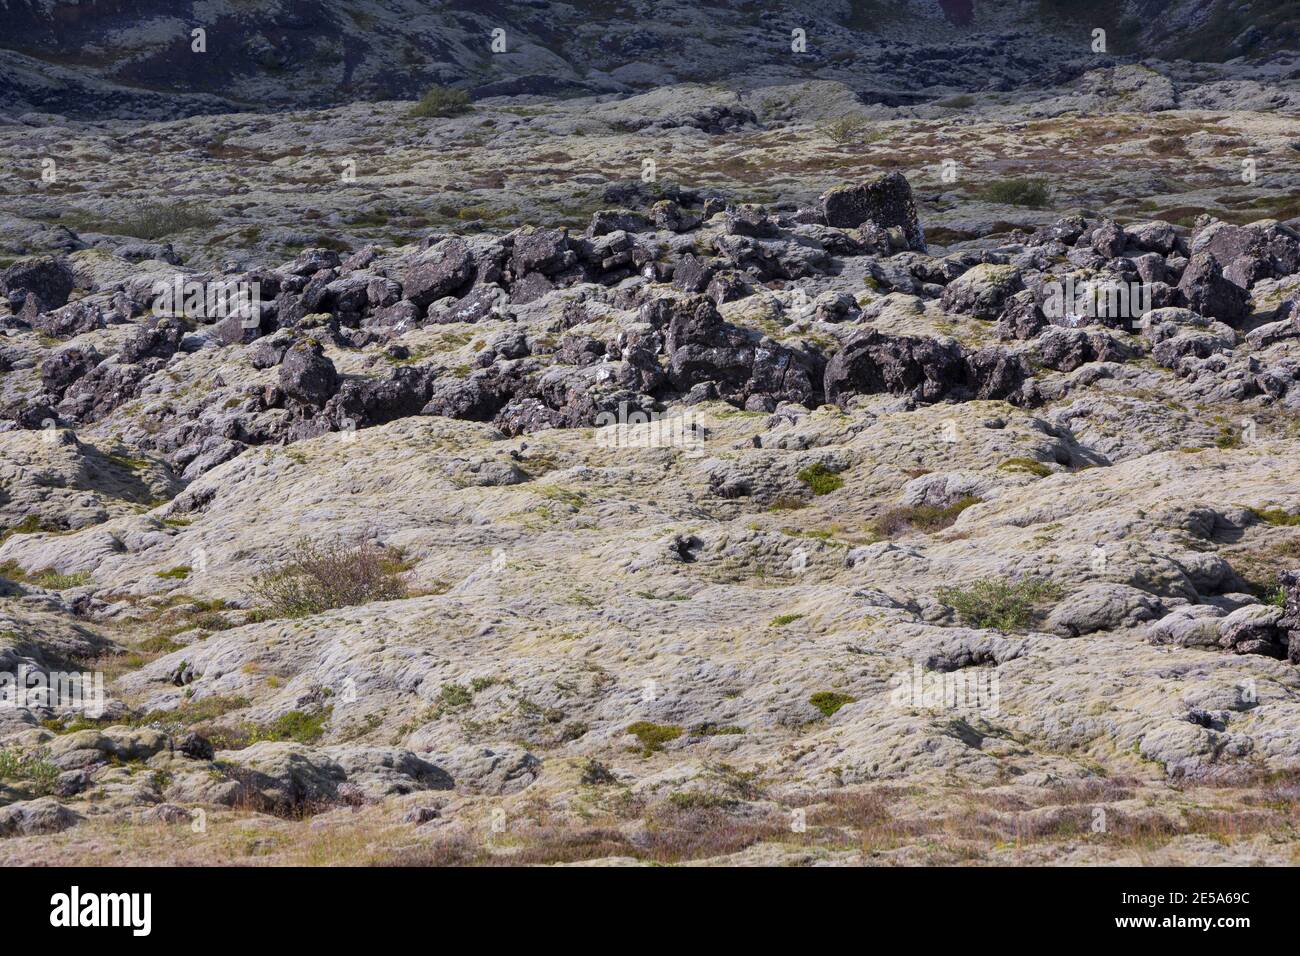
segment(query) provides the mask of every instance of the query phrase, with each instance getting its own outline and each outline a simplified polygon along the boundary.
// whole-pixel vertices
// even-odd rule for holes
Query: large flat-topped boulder
[[[848,184],[830,189],[819,197],[819,207],[826,225],[841,228],[856,228],[869,223],[886,230],[896,227],[901,229],[908,248],[918,251],[926,251],[924,234],[919,222],[910,185],[901,173],[891,172],[864,183]]]

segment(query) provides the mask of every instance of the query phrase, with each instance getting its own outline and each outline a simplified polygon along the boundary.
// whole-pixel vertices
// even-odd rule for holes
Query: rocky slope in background
[[[860,79],[540,97],[497,89],[462,116],[420,120],[391,100],[310,111],[105,121],[33,116],[0,131],[0,510],[0,675],[101,672],[110,697],[103,715],[0,706],[0,860],[7,862],[207,862],[1294,863],[1300,792],[1300,207],[1299,98],[1284,56],[1249,64],[1109,66],[1094,58],[1046,82],[985,91],[976,101],[864,99]],[[265,576],[301,555],[304,542],[345,547],[386,586],[362,604],[293,615],[268,603]],[[1054,290],[1071,282],[1088,301],[1140,285],[1152,300],[1143,318],[1053,309]],[[213,314],[184,290],[257,288],[251,316]],[[965,30],[958,4],[926,25]]]
[[[202,3],[37,2],[5,0],[0,100],[20,112],[157,117],[284,107],[319,107],[360,100],[415,98],[433,83],[465,87],[477,98],[504,95],[568,96],[644,90],[668,82],[736,82],[738,62],[748,87],[816,78],[846,82],[870,102],[909,103],[956,93],[1034,86],[1078,75],[1096,28],[1106,29],[1111,53],[1197,61],[1264,60],[1297,47],[1296,4],[1257,0],[1025,0],[996,4],[959,0],[799,0],[776,5],[749,2],[553,3],[543,1],[458,3],[382,0],[343,4],[309,0],[214,0]],[[791,52],[791,30],[806,30],[807,50]],[[192,29],[205,29],[206,53],[192,53]],[[505,30],[505,51],[492,52],[493,30]]]

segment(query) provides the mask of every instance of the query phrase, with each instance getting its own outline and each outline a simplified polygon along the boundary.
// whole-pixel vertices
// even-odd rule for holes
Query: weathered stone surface
[[[869,223],[885,229],[901,227],[908,248],[922,252],[926,251],[925,238],[916,212],[910,185],[901,174],[895,172],[883,175],[865,183],[840,186],[823,193],[819,199],[820,208],[824,222],[829,226],[850,229]]]

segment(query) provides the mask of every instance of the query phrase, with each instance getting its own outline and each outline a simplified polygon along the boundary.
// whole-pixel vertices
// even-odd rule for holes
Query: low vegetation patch
[[[1047,477],[1053,473],[1050,467],[1038,460],[1026,457],[1014,457],[1001,462],[998,467],[1000,470],[1015,471],[1023,471],[1041,477]]]
[[[681,727],[674,725],[660,725],[648,722],[638,722],[630,725],[626,728],[626,732],[637,738],[641,745],[641,752],[643,756],[648,756],[653,753],[662,750],[664,744],[682,736],[685,730]]]
[[[123,215],[114,219],[81,219],[76,223],[81,230],[133,237],[150,241],[193,229],[207,229],[216,224],[219,218],[204,208],[187,202],[161,202],[139,201],[131,204]]]
[[[90,574],[86,572],[63,574],[51,569],[46,569],[33,573],[28,573],[15,562],[9,561],[0,566],[0,576],[16,582],[28,584],[50,590],[64,590],[85,585],[90,581]]]
[[[855,702],[856,699],[848,695],[828,691],[824,691],[813,694],[808,701],[826,717],[832,716],[845,705]]]
[[[14,782],[40,796],[52,794],[60,772],[58,767],[48,760],[44,749],[27,754],[21,754],[13,749],[0,750],[0,779]]]
[[[217,750],[240,750],[262,741],[276,742],[287,741],[309,744],[319,741],[332,714],[332,706],[327,706],[319,711],[309,712],[294,710],[281,715],[268,723],[260,724],[247,721],[232,727],[214,726],[206,730],[205,734]]]
[[[432,86],[411,109],[410,116],[414,118],[444,118],[458,115],[468,112],[472,109],[469,96],[465,91],[443,86]]]
[[[820,129],[823,134],[839,145],[866,144],[884,137],[884,132],[870,130],[868,121],[862,115],[848,114],[823,125]]]
[[[954,524],[962,512],[971,506],[981,503],[981,499],[973,496],[967,496],[952,504],[945,507],[926,505],[905,506],[890,509],[881,515],[874,524],[874,532],[882,537],[893,537],[909,530],[918,530],[929,534],[947,528]]]
[[[936,593],[937,598],[954,609],[965,623],[972,627],[997,629],[1007,631],[1024,627],[1031,619],[1037,603],[1060,596],[1060,588],[1055,583],[1035,578],[1027,578],[1020,581],[1001,579],[983,579],[976,581],[966,588],[940,588]]]
[[[1277,526],[1293,526],[1300,525],[1300,515],[1293,515],[1280,508],[1264,509],[1251,508],[1247,509],[1256,519],[1267,524]]]
[[[821,463],[817,463],[802,469],[797,475],[798,479],[810,488],[815,497],[831,493],[843,486],[843,479],[838,473]]]
[[[289,560],[269,573],[256,577],[249,588],[250,595],[264,608],[264,617],[301,618],[332,609],[406,598],[409,590],[400,575],[409,567],[397,553],[367,542],[353,546],[337,543],[328,545],[300,544]]]
[[[1019,177],[996,181],[987,185],[979,191],[980,198],[993,203],[1039,209],[1048,205],[1052,191],[1045,180],[1025,177]]]

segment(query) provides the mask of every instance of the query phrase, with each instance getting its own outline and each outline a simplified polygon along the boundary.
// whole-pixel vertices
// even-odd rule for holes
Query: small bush
[[[815,496],[827,495],[843,486],[843,480],[840,475],[821,463],[816,463],[801,470],[797,475],[798,479],[810,488]]]
[[[249,589],[250,595],[263,606],[271,616],[293,618],[307,617],[331,609],[405,598],[409,594],[400,574],[406,568],[398,555],[367,542],[357,546],[300,544],[287,562],[269,573],[255,578]]]
[[[849,114],[828,123],[821,127],[821,131],[829,138],[838,144],[845,145],[855,142],[861,142],[864,138],[869,124],[863,116]]]
[[[310,744],[319,740],[324,734],[324,725],[331,716],[332,708],[328,707],[315,713],[308,713],[300,711],[291,711],[278,717],[274,721],[255,732],[256,739],[272,741],[294,741],[305,744]]]
[[[980,191],[981,197],[989,202],[1033,208],[1043,208],[1049,204],[1051,193],[1050,188],[1045,180],[1021,177],[993,182]]]
[[[156,576],[163,579],[168,579],[179,580],[187,578],[190,574],[192,570],[189,566],[178,566],[164,571],[156,572]]]
[[[1036,601],[1058,597],[1061,590],[1054,583],[1039,579],[1030,578],[1017,582],[1001,579],[984,579],[976,581],[968,588],[939,588],[936,598],[955,609],[966,625],[979,628],[993,628],[1006,631],[1024,627],[1031,619]]]
[[[430,88],[411,110],[410,116],[416,118],[429,118],[433,117],[444,118],[462,114],[472,109],[468,94],[462,90],[441,86],[435,86]]]
[[[1220,429],[1214,440],[1214,444],[1221,449],[1234,449],[1242,446],[1244,442],[1243,435],[1237,430],[1230,426],[1224,425]]]
[[[472,703],[473,695],[472,691],[462,685],[453,683],[447,683],[442,686],[440,694],[441,701],[445,706],[456,708],[467,706]]]
[[[580,779],[582,784],[590,786],[602,786],[616,783],[617,779],[611,770],[602,762],[593,758],[589,758],[583,768]]]
[[[87,572],[78,572],[70,574],[61,574],[48,569],[39,573],[31,579],[32,583],[40,587],[51,590],[63,590],[83,586],[89,582],[91,575]]]
[[[0,780],[8,780],[29,784],[29,789],[39,795],[44,796],[53,793],[60,772],[59,768],[47,759],[47,752],[41,749],[25,756],[11,750],[0,750]]]
[[[808,701],[825,716],[830,717],[845,705],[855,702],[855,697],[828,691],[824,691],[813,694]]]
[[[942,508],[931,505],[921,505],[893,508],[882,514],[874,523],[874,532],[883,537],[893,537],[907,530],[914,529],[930,533],[950,527],[964,510],[981,502],[979,498],[972,496],[967,496],[952,504]]]
[[[674,725],[659,725],[647,722],[637,722],[627,727],[626,732],[636,737],[641,745],[642,756],[648,756],[652,753],[662,750],[664,744],[680,737],[684,732],[682,727]]]
[[[798,613],[780,615],[774,618],[771,623],[773,627],[783,627],[805,616]]]
[[[209,211],[184,202],[163,202],[139,201],[130,205],[125,215],[118,219],[90,221],[81,224],[84,230],[133,237],[146,240],[156,240],[191,229],[206,229],[214,225],[219,219]]]

